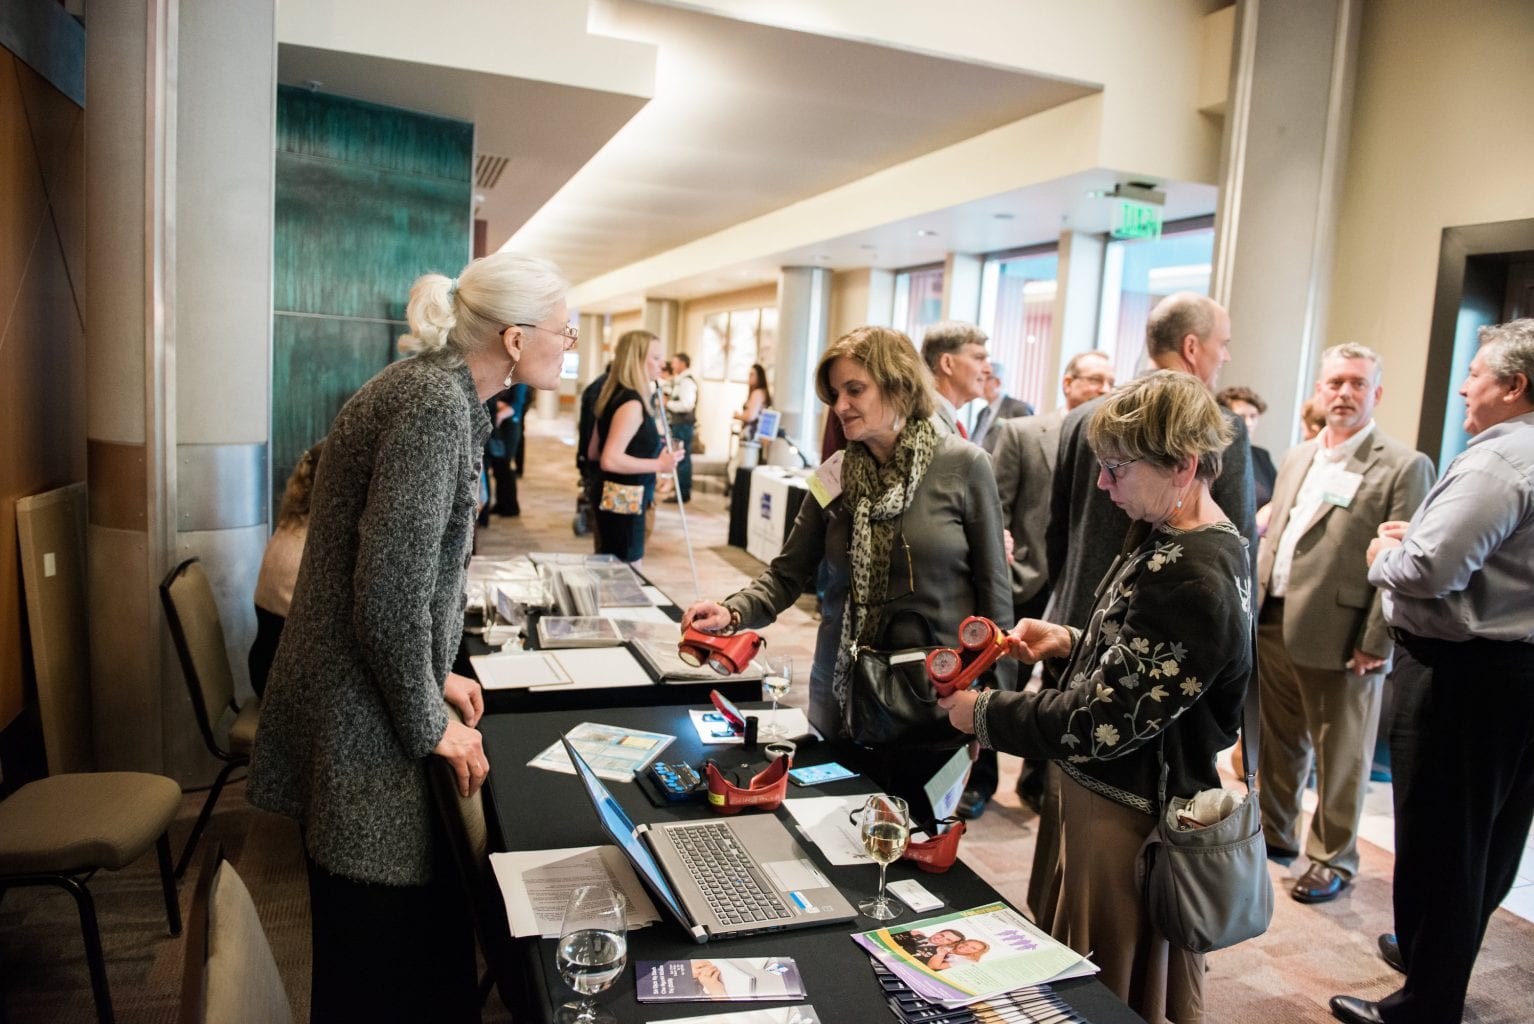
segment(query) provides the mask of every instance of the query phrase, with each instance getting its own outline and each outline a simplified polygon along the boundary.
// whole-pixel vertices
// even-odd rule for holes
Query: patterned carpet
[[[1331,904],[1306,907],[1287,898],[1288,881],[1305,867],[1270,865],[1279,892],[1273,926],[1265,936],[1210,957],[1205,1009],[1210,1024],[1306,1024],[1331,1020],[1325,1001],[1336,992],[1378,998],[1392,991],[1398,978],[1375,954],[1375,935],[1390,928],[1390,853],[1365,843],[1359,881]],[[73,901],[60,891],[13,890],[0,899],[0,1024],[90,1024],[95,1018]],[[222,842],[254,896],[299,1021],[307,1020],[308,970],[307,892],[296,828],[288,821],[249,808],[240,783],[226,791],[202,842]],[[99,875],[93,883],[118,1020],[125,1024],[175,1022],[184,943],[168,936],[153,855],[119,873]],[[494,520],[479,542],[483,553],[584,549],[588,539],[573,537],[570,527],[576,489],[567,422],[541,426],[535,418],[528,446],[530,473],[521,483],[521,518]],[[1526,1024],[1534,1019],[1534,925],[1502,910],[1492,920],[1472,985],[1465,1020],[1485,1024]],[[963,856],[1013,904],[1023,906],[1036,820],[1011,793],[1020,762],[1004,755],[999,796],[964,841]],[[703,595],[722,598],[761,568],[742,551],[726,545],[728,502],[715,488],[700,483],[686,511]],[[685,603],[694,592],[676,504],[661,506],[643,569],[666,592]],[[816,623],[812,599],[803,599],[766,633],[777,651],[796,654],[801,669],[787,703],[802,706]],[[171,836],[178,852],[202,803],[203,793],[188,793]],[[497,1024],[511,1019],[492,994],[483,1019]],[[195,866],[180,888],[184,912],[195,884]]]

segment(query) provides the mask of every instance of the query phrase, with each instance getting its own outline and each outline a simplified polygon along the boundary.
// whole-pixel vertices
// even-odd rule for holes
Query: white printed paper
[[[627,901],[627,925],[630,930],[660,921],[657,911],[624,855],[615,845],[491,854],[490,859],[504,900],[513,937],[538,936],[558,939],[569,894],[580,885],[609,884],[623,893]]]

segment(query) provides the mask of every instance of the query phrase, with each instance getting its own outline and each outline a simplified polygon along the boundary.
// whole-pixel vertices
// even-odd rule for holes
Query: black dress
[[[599,452],[605,446],[615,412],[627,402],[639,402],[644,412],[639,426],[625,450],[626,455],[638,458],[655,458],[661,453],[663,442],[647,403],[638,392],[630,388],[618,388],[598,417],[596,425]],[[645,515],[603,511],[599,506],[597,513],[598,553],[611,554],[626,562],[639,561],[644,555]],[[644,487],[643,508],[648,509],[652,503],[656,477],[655,473],[624,474],[598,470],[602,486],[609,482],[627,485],[640,485]]]

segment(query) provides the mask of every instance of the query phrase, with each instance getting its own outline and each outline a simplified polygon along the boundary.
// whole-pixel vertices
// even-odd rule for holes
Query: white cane
[[[676,486],[677,507],[681,518],[685,546],[687,551],[694,589],[694,602],[701,601],[701,591],[685,510],[685,503],[682,499],[676,466],[674,466],[671,475]],[[672,439],[665,407],[665,399],[658,382],[654,382],[653,386],[656,400],[656,405],[661,425],[664,444],[667,451],[672,451]],[[689,458],[691,453],[686,453]]]

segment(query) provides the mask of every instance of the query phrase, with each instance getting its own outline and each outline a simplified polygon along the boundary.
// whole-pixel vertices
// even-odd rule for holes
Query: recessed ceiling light
[[[859,245],[860,250],[872,252],[877,250],[876,245],[864,243]]]
[[[916,234],[919,237],[935,237],[938,233],[933,230],[923,228],[921,229],[917,229]]]
[[[827,255],[822,254],[818,254],[814,256],[815,261],[825,262],[829,262],[831,258]]]

